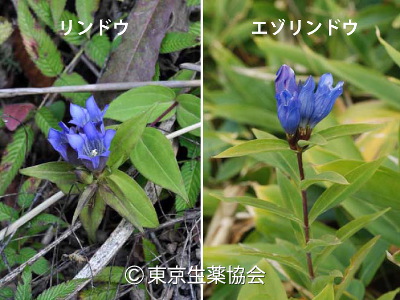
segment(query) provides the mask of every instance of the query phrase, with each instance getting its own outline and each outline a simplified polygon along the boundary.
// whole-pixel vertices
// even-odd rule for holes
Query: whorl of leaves
[[[7,146],[2,158],[0,165],[0,195],[3,195],[7,188],[11,183],[18,171],[24,163],[25,157],[30,150],[32,145],[33,139],[33,132],[31,128],[23,126],[16,130],[14,134],[13,139]]]

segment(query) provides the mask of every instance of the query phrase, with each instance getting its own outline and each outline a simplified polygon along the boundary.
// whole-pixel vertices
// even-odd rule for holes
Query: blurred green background
[[[269,155],[218,160],[212,157],[234,144],[236,139],[246,140],[255,138],[251,129],[256,128],[284,138],[276,113],[274,85],[275,74],[281,64],[286,63],[295,70],[298,78],[302,79],[311,74],[317,78],[325,72],[333,73],[335,82],[345,80],[344,95],[338,99],[331,115],[318,125],[317,130],[332,125],[350,123],[383,123],[380,129],[352,138],[348,137],[329,142],[327,146],[313,148],[306,155],[306,162],[313,167],[331,162],[347,159],[355,162],[375,160],[380,157],[385,157],[383,165],[370,181],[352,197],[333,210],[323,215],[314,231],[329,231],[339,227],[358,216],[376,212],[388,207],[393,208],[382,217],[375,221],[340,248],[340,253],[331,262],[334,268],[344,271],[356,249],[374,236],[381,235],[382,239],[377,243],[352,282],[350,299],[375,299],[381,294],[400,286],[398,277],[399,267],[387,260],[386,254],[395,255],[400,246],[400,200],[399,148],[400,92],[400,1],[334,1],[328,0],[306,1],[283,0],[277,1],[249,0],[204,0],[204,166],[205,266],[216,265],[243,264],[249,266],[258,261],[253,258],[237,256],[237,242],[248,244],[259,243],[275,246],[277,239],[290,242],[293,238],[285,222],[258,210],[248,211],[243,208],[220,203],[209,193],[223,193],[229,196],[248,194],[263,198],[274,197],[279,191],[274,166]],[[239,292],[239,286],[206,287],[205,295],[214,299],[230,299]],[[341,28],[328,37],[328,19],[340,19],[342,24],[350,19],[358,24],[355,32],[349,36]],[[250,34],[258,28],[252,22],[267,22],[268,35],[263,36]],[[302,20],[302,31],[294,37],[289,25],[290,20]],[[279,19],[286,19],[284,29],[274,37],[275,30],[269,22],[279,23]],[[322,185],[310,188],[311,199],[316,198],[326,187]],[[307,35],[311,28],[306,21],[323,24],[315,34]],[[221,224],[228,219],[229,226]]]

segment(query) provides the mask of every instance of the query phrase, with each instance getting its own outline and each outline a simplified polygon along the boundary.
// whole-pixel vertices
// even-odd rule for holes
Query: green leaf
[[[99,193],[97,193],[82,210],[79,216],[81,221],[84,228],[88,234],[90,241],[95,242],[96,240],[96,234],[97,230],[103,219],[106,207],[104,200],[101,198]]]
[[[248,246],[246,244],[242,244],[240,249],[237,254],[241,256],[250,256],[257,257],[274,260],[282,264],[283,265],[290,267],[308,276],[308,274],[305,269],[296,258],[295,256],[291,255],[285,255],[274,253],[267,252],[259,249]]]
[[[307,176],[302,182],[301,180],[300,189],[305,190],[310,186],[316,183],[325,181],[338,184],[345,185],[349,184],[345,177],[344,177],[340,174],[332,171],[328,171],[315,175],[311,176]]]
[[[278,275],[272,266],[268,262],[267,260],[263,259],[256,264],[256,266],[265,272],[263,280],[264,284],[250,284],[248,283],[241,287],[237,300],[256,299],[253,297],[262,296],[258,299],[263,299],[286,300],[288,299],[286,294],[285,289]]]
[[[72,227],[75,223],[83,208],[93,199],[98,187],[96,182],[91,184],[90,185],[89,184],[81,194],[79,198],[71,223]]]
[[[77,180],[74,170],[75,170],[74,166],[66,162],[50,162],[35,166],[26,168],[20,170],[20,173],[24,175],[46,180],[48,180],[54,183],[67,184],[74,184]]]
[[[2,17],[0,17],[0,45],[4,43],[11,35],[13,31],[13,29],[12,24]]]
[[[26,156],[30,150],[32,146],[33,138],[33,132],[31,128],[26,126],[24,126],[17,129],[13,135],[13,139],[7,146],[3,156],[1,160],[0,167],[0,195],[3,195],[6,190],[9,186],[14,178],[17,174],[19,169],[23,164]]]
[[[63,74],[55,81],[54,86],[60,87],[63,86],[68,86],[83,85],[87,84],[86,80],[80,75],[74,72],[70,74]],[[61,93],[63,96],[73,101],[73,103],[83,106],[85,105],[85,101],[89,98],[91,94],[89,93]]]
[[[219,195],[213,194],[210,195],[222,201],[231,202],[236,202],[241,204],[255,207],[260,208],[272,213],[276,214],[280,216],[294,221],[302,224],[301,220],[296,217],[288,210],[286,208],[280,207],[273,203],[263,200],[256,198],[246,196],[234,197],[224,197]]]
[[[86,29],[90,24],[94,22],[95,13],[96,13],[99,7],[100,1],[101,0],[76,0],[75,5],[78,14],[79,20],[83,22]],[[90,35],[90,30],[85,34],[89,37]]]
[[[15,296],[15,300],[28,300],[32,299],[31,283],[32,279],[32,274],[30,270],[30,268],[26,268],[23,272],[22,275],[22,280],[23,281],[18,284],[17,289]]]
[[[60,284],[52,287],[46,290],[37,297],[36,300],[46,300],[63,299],[70,295],[79,285],[80,284],[86,281],[86,279],[75,279]]]
[[[36,178],[31,177],[24,181],[19,191],[17,202],[19,206],[23,209],[27,208],[31,205],[33,200],[34,200],[37,190],[37,189],[41,182],[41,180]]]
[[[191,159],[193,160],[187,162],[182,165],[181,171],[186,190],[188,196],[189,202],[185,201],[184,198],[178,196],[175,200],[175,208],[177,212],[182,212],[189,208],[194,207],[200,192],[200,188],[201,182],[200,178],[201,170],[201,165],[200,161],[196,159]]]
[[[14,292],[12,288],[8,287],[2,287],[4,288],[0,288],[0,299],[12,299],[14,295]]]
[[[400,293],[400,288],[397,288],[396,290],[386,293],[378,298],[377,300],[394,300],[398,293]]]
[[[94,281],[97,282],[111,283],[120,284],[124,284],[128,283],[124,275],[125,271],[125,267],[111,266],[110,267],[106,267],[99,272],[94,278]]]
[[[350,260],[350,264],[347,268],[345,272],[344,277],[341,283],[337,286],[335,299],[339,300],[343,293],[352,281],[354,278],[354,276],[357,271],[372,248],[376,243],[380,237],[381,236],[376,236],[360,248],[354,255]]]
[[[118,290],[117,286],[114,284],[107,284],[99,286],[90,288],[90,289],[80,292],[79,296],[81,300],[113,300],[117,298],[117,294]]]
[[[341,124],[343,125],[339,125],[327,128],[317,132],[317,133],[323,137],[328,141],[342,137],[350,135],[355,135],[360,134],[377,129],[378,129],[383,126],[381,125],[383,124]]]
[[[379,41],[385,48],[387,52],[394,62],[400,67],[400,52],[397,50],[383,39],[380,34],[380,32],[377,26],[376,27],[376,34]]]
[[[47,0],[28,0],[29,5],[33,10],[38,17],[47,25],[51,27],[53,24],[52,14],[51,10],[50,5]]]
[[[244,142],[238,145],[232,147],[215,156],[215,158],[220,158],[237,157],[264,152],[279,151],[289,150],[289,147],[286,141],[281,140],[277,139],[258,139]]]
[[[13,208],[1,202],[0,203],[0,221],[13,221],[17,219],[18,217],[18,212]]]
[[[159,131],[153,128],[145,128],[143,134],[134,147],[130,157],[132,162],[142,175],[151,181],[165,188],[170,190],[179,195],[188,201],[188,197],[175,155],[171,142]]]
[[[160,53],[164,54],[179,51],[188,48],[193,47],[200,44],[199,37],[197,34],[195,34],[187,32],[170,32],[165,35],[165,36],[162,42],[160,50]]]
[[[87,40],[87,36],[83,35],[84,34],[79,35],[80,32],[85,31],[82,25],[78,23],[79,21],[77,15],[67,10],[65,10],[61,15],[59,21],[55,25],[55,30],[58,35],[67,42],[71,44],[79,46],[80,45]],[[64,31],[62,28],[62,23],[64,20]],[[71,31],[66,35],[64,34],[68,31]],[[71,28],[69,27],[71,19],[71,24]],[[58,0],[51,0],[56,1]]]
[[[58,23],[61,16],[64,10],[67,0],[50,0],[50,7],[53,20],[53,21],[55,25]]]
[[[106,177],[106,181],[109,187],[115,195],[110,194],[107,190],[107,197],[103,197],[104,201],[129,221],[133,224],[137,223],[144,227],[152,228],[157,227],[159,223],[156,212],[153,205],[141,187],[133,179],[123,172],[116,169],[113,173]],[[104,196],[104,187],[102,193]]]
[[[344,242],[360,230],[370,223],[377,219],[391,209],[388,208],[384,210],[376,213],[362,216],[355,219],[346,224],[336,231],[336,236],[342,243]],[[324,249],[321,254],[318,255],[315,260],[315,265],[318,266],[320,262],[325,261],[332,252],[337,248],[333,245]]]
[[[309,217],[311,223],[321,214],[331,208],[337,205],[355,192],[360,188],[371,178],[382,162],[382,159],[364,164],[345,175],[346,180],[350,183],[348,185],[334,184],[325,191],[318,199],[313,206],[310,212]]]
[[[36,112],[35,117],[35,122],[45,136],[47,137],[49,132],[50,128],[53,128],[57,130],[61,130],[58,124],[58,122],[54,115],[50,109],[46,107],[42,107]]]
[[[156,247],[154,243],[152,243],[149,239],[145,238],[142,239],[143,248],[143,252],[145,260],[145,261],[149,266],[150,267],[155,267],[157,264],[157,258],[159,255]]]
[[[153,109],[151,109],[119,125],[116,133],[111,143],[110,150],[110,155],[108,160],[107,165],[114,169],[117,168],[125,162],[129,157],[133,149],[136,144],[140,139],[145,129]]]
[[[177,97],[177,100],[179,103],[177,110],[177,119],[179,124],[182,128],[201,122],[200,116],[201,112],[201,101],[199,98],[189,94],[182,94]],[[190,132],[196,136],[200,136],[200,128]]]
[[[64,65],[62,61],[61,54],[58,50],[54,42],[46,32],[39,24],[35,22],[33,17],[28,8],[25,1],[18,1],[18,23],[25,47],[30,57],[44,75],[51,77],[54,77],[60,74],[64,70]],[[41,17],[49,18],[49,20],[45,20],[45,22],[53,23],[49,6],[47,2],[43,0],[33,1],[35,0],[28,0],[33,7],[36,13],[39,13],[35,10],[40,10]],[[49,16],[47,16],[47,8],[48,10]]]
[[[174,91],[169,88],[161,86],[146,86],[144,87],[134,88],[122,94],[112,101],[106,113],[105,117],[119,121],[125,121],[146,111],[155,106],[149,121],[152,122],[174,103],[175,97]],[[175,111],[175,109],[163,119],[163,120],[170,117]]]
[[[318,295],[313,298],[315,300],[334,300],[335,294],[334,296],[334,291],[333,286],[334,285],[330,284],[326,286]]]
[[[105,35],[95,34],[91,39],[86,45],[85,48],[85,54],[94,62],[101,68],[103,67],[110,53],[111,49],[111,43],[107,35]]]

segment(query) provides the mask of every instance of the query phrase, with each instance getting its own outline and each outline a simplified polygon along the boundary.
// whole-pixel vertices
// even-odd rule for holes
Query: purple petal
[[[86,107],[89,115],[92,122],[101,122],[103,116],[101,111],[97,105],[93,96],[92,96],[88,98],[86,102]]]
[[[114,137],[116,133],[116,131],[112,129],[107,129],[109,130],[106,130],[104,137],[104,143],[105,149],[109,149],[111,144],[111,142]]]
[[[81,153],[85,143],[84,138],[79,134],[67,134],[68,141],[72,148],[79,152],[80,153]]]
[[[70,113],[72,117],[72,119],[69,123],[73,124],[77,126],[82,127],[89,121],[89,117],[88,113],[86,109],[74,104],[71,104],[70,107]]]
[[[100,133],[99,132],[96,128],[94,124],[92,122],[88,122],[83,128],[83,130],[87,137],[89,141],[97,140],[101,139]]]

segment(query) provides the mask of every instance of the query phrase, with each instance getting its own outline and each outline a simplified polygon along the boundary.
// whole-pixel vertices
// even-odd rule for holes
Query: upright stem
[[[174,101],[173,104],[168,107],[161,115],[157,117],[155,121],[154,121],[148,126],[151,127],[155,127],[155,125],[159,122],[170,112],[178,105],[178,102],[176,101]]]
[[[302,197],[303,215],[304,224],[305,240],[306,244],[308,244],[310,237],[309,219],[308,216],[308,209],[307,194],[305,189],[301,190]],[[304,177],[303,158],[303,152],[298,150],[297,154],[297,158],[300,176],[300,180],[304,180],[305,176]],[[314,271],[313,269],[311,253],[307,252],[306,254],[307,258],[307,262],[309,274],[311,279],[314,279]]]

